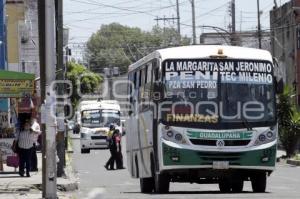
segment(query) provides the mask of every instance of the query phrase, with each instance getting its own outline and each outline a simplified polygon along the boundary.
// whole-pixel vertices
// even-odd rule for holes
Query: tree
[[[286,151],[288,157],[290,157],[294,155],[298,139],[299,139],[300,133],[300,113],[298,110],[293,98],[295,94],[292,88],[288,86],[286,86],[283,93],[279,95],[278,111],[279,137],[283,147]]]
[[[75,62],[71,62],[68,64],[67,71],[67,79],[71,81],[72,83],[72,88],[73,90],[71,98],[72,104],[74,109],[77,105],[77,104],[81,97],[77,90],[79,85],[80,86],[80,90],[82,94],[91,94],[96,93],[99,87],[103,80],[103,78],[97,74],[92,72],[82,65],[74,63]]]
[[[190,43],[189,39],[185,37],[181,38],[175,29],[171,28],[166,28],[162,29],[157,26],[153,27],[153,30],[149,32],[143,31],[139,28],[124,26],[117,23],[113,23],[108,25],[102,25],[100,29],[92,35],[87,43],[86,54],[86,59],[88,60],[91,70],[97,72],[102,72],[104,67],[119,67],[122,72],[126,72],[129,65],[134,62],[157,49],[164,48],[169,46],[186,45]]]

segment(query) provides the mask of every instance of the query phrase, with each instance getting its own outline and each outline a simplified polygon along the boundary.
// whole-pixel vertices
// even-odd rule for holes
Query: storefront
[[[36,101],[34,94],[35,86],[35,75],[33,74],[24,73],[8,71],[0,70],[0,100],[7,101],[8,107],[7,111],[0,111],[0,170],[2,165],[6,160],[7,156],[14,155],[11,149],[12,144],[15,136],[16,128],[18,124],[21,114],[29,115],[36,111],[34,106],[33,101]]]

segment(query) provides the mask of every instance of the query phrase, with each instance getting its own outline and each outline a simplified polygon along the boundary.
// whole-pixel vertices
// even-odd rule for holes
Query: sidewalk
[[[41,190],[42,184],[42,164],[41,166],[42,160],[41,153],[38,153],[38,164],[39,172],[31,172],[31,177],[20,177],[18,173],[12,174],[0,174],[0,198],[6,198],[4,199],[15,198],[42,198],[42,194]],[[62,178],[57,178],[57,184],[58,194],[59,198],[70,198],[67,192],[73,191],[78,189],[77,181],[70,166],[65,167],[66,176],[68,177]],[[14,168],[8,167],[4,163],[4,172],[15,172]]]

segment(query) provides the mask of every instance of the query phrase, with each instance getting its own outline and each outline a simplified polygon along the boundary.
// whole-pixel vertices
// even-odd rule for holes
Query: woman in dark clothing
[[[116,158],[117,169],[125,169],[123,165],[122,147],[121,146],[121,136],[122,136],[119,131],[120,130],[115,130],[117,135],[115,139],[116,139],[117,149],[117,160]]]
[[[116,129],[113,133],[113,134],[110,141],[109,142],[109,147],[111,155],[110,159],[107,162],[105,166],[106,169],[109,170],[114,170],[114,164],[117,160],[117,158],[118,152],[117,154],[118,149],[116,148],[118,148],[117,143],[117,132]]]

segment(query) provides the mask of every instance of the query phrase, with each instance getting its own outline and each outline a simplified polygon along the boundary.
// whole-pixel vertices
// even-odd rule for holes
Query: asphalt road
[[[109,150],[92,150],[90,154],[80,154],[80,144],[79,139],[73,139],[74,156],[73,157],[73,167],[77,174],[79,182],[79,188],[78,192],[74,193],[74,198],[83,199],[81,198],[114,199],[182,199],[217,198],[247,198],[251,199],[256,198],[272,199],[277,198],[283,199],[296,198],[300,198],[300,167],[295,167],[280,163],[277,166],[277,170],[268,178],[267,193],[257,194],[252,193],[251,185],[250,182],[245,182],[244,191],[243,193],[235,194],[222,194],[219,192],[218,185],[214,184],[206,185],[208,184],[170,183],[170,193],[161,195],[155,194],[140,194],[139,181],[140,180],[131,178],[127,170],[106,171],[104,165],[109,157]]]

